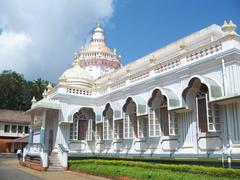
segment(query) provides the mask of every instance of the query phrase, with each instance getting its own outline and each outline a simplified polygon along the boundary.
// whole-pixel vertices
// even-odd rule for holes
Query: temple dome
[[[90,44],[89,46],[84,49],[84,51],[85,53],[98,52],[113,54],[114,54],[112,50],[106,46],[104,45],[106,44]]]
[[[93,78],[89,72],[82,68],[76,63],[74,63],[72,67],[68,69],[60,76],[59,80],[60,84],[65,85],[69,85],[81,87],[88,88],[92,88],[93,82]]]

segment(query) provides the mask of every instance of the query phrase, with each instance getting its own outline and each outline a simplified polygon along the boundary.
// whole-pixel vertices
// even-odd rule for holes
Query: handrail
[[[64,152],[68,153],[68,150],[62,145],[64,144],[58,144],[59,148],[62,152]]]

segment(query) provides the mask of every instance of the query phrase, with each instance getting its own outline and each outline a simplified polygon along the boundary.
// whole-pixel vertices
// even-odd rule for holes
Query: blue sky
[[[240,0],[162,0],[120,0],[116,3],[113,16],[110,21],[110,22],[105,25],[105,28],[107,35],[108,44],[116,48],[122,56],[122,63],[125,64],[138,58],[143,56],[172,42],[208,26],[212,24],[217,24],[222,25],[225,20],[231,20],[240,27]]]
[[[91,38],[89,33],[95,26],[96,22],[102,22],[105,30],[108,46],[116,49],[122,57],[122,64],[126,64],[152,52],[164,46],[212,24],[217,24],[222,25],[225,20],[232,20],[236,25],[240,26],[240,0],[132,0],[50,0],[36,0],[32,1],[26,0],[0,0],[0,71],[10,69],[23,74],[28,79],[35,79],[40,77],[58,83],[58,77],[73,63],[74,52],[79,51],[81,46],[85,44],[85,40]],[[240,28],[237,28],[238,33]]]

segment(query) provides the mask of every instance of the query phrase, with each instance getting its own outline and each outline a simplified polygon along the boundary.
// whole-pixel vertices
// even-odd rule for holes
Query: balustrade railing
[[[186,59],[185,62],[187,63],[192,61],[197,60],[200,58],[207,57],[205,56],[211,55],[222,50],[222,44],[220,43],[217,44],[215,43],[210,46],[211,47],[205,47],[207,46],[198,49],[198,50],[187,53],[184,57],[178,58],[177,57],[171,60],[167,61],[160,60],[163,61],[159,63],[155,65],[154,64],[153,72],[154,70],[154,74],[158,74],[179,66],[184,65],[182,64],[181,63],[181,59]],[[103,94],[107,93],[109,89],[114,90],[125,86],[128,84],[127,81],[134,82],[147,78],[151,75],[150,74],[151,69],[149,69],[149,70],[142,73],[138,73],[130,76],[130,79],[126,77],[125,76],[124,80],[120,80],[120,82],[117,82],[112,85],[108,86],[110,87],[105,87],[108,85],[103,85],[103,89],[102,87],[99,91],[99,94]]]

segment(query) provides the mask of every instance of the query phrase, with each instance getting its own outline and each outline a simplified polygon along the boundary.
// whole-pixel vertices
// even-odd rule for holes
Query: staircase
[[[48,171],[61,171],[65,169],[63,168],[58,157],[58,153],[56,152],[52,152],[51,155],[48,156],[49,160],[49,164]]]

